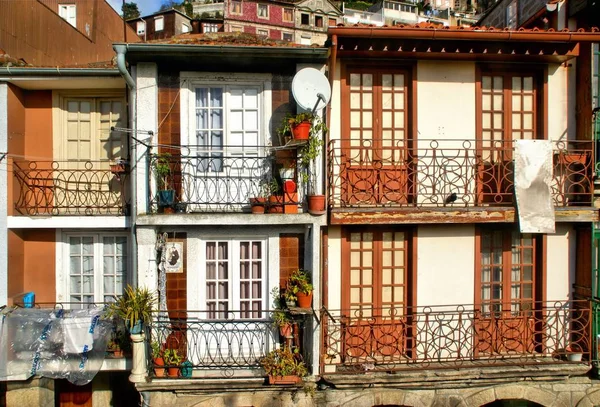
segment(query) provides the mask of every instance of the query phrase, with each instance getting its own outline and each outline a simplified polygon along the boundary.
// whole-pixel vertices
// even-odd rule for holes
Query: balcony
[[[522,367],[526,365],[575,364],[589,366],[592,360],[592,340],[591,307],[589,301],[583,301],[528,304],[517,311],[517,303],[501,311],[498,303],[492,312],[482,312],[481,308],[470,305],[423,307],[408,309],[395,308],[331,311],[322,311],[323,338],[320,365],[322,375],[404,371],[419,369],[462,369],[486,367]]]
[[[175,349],[185,362],[181,368],[180,378],[227,377],[261,377],[265,376],[260,365],[260,360],[280,343],[283,343],[303,349],[304,320],[301,316],[295,319],[291,336],[286,338],[282,337],[270,318],[270,311],[185,311],[158,312],[149,328],[150,332],[150,341],[160,344],[161,349]],[[151,357],[148,362],[152,376],[156,377],[155,365]],[[308,359],[304,358],[306,364]]]
[[[22,215],[31,216],[58,216],[123,215],[127,214],[128,201],[125,196],[124,192],[128,174],[116,175],[111,172],[108,162],[90,161],[81,162],[65,161],[14,161],[13,166],[14,179],[18,187],[14,207],[16,211]]]
[[[383,147],[370,141],[362,141],[360,145],[355,141],[347,140],[334,140],[329,145],[329,202],[331,208],[390,208],[394,209],[460,207],[511,207],[515,205],[513,178],[514,166],[512,142],[477,143],[469,140],[414,140]],[[591,141],[574,142],[554,142],[554,171],[551,186],[555,207],[592,206],[593,191],[594,152]]]
[[[291,181],[296,189],[297,181],[295,149],[283,150],[271,154],[269,147],[261,147],[249,153],[237,148],[229,146],[219,151],[201,151],[197,147],[189,146],[180,154],[160,154],[150,157],[149,186],[150,213],[165,211],[164,207],[174,206],[176,212],[199,213],[242,213],[251,211],[249,198],[275,196],[280,197],[275,204],[284,204],[288,207],[294,206],[297,210],[299,200],[297,192],[284,193],[284,184]],[[161,202],[160,191],[171,188],[174,192],[173,206]],[[163,162],[162,170],[157,165],[157,159]],[[196,150],[195,154],[189,153],[190,150]]]

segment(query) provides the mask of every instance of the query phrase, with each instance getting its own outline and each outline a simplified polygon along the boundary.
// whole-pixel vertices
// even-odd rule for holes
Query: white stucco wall
[[[418,226],[417,253],[417,306],[423,306],[465,304],[474,304],[475,232],[474,225],[432,225],[432,226]]]
[[[137,121],[137,138],[149,144],[156,144],[158,141],[158,109],[157,65],[153,63],[139,63],[135,68],[137,91],[137,118],[132,118]],[[147,148],[138,143],[137,147],[136,168],[135,172],[137,181],[137,209],[138,213],[146,213],[148,196],[147,186],[148,172],[146,161]],[[140,133],[140,131],[153,131],[153,137],[145,133]]]
[[[551,64],[548,68],[548,139],[555,140],[563,140],[569,137],[575,137],[574,126],[569,130],[569,120],[574,120],[574,116],[570,119],[569,114],[574,115],[574,108],[570,113],[568,109],[568,103],[569,97],[574,97],[574,94],[570,96],[570,92],[567,87],[568,70],[561,65]]]
[[[475,62],[463,62],[419,61],[417,65],[417,97],[418,131],[417,138],[426,140],[459,139],[475,139]],[[430,145],[427,140],[425,146]],[[419,147],[424,145],[420,142]]]
[[[547,235],[547,274],[546,299],[550,301],[570,299],[570,295],[575,276],[575,257],[577,254],[575,245],[576,243],[575,234],[570,225],[564,224],[556,224],[556,233]]]
[[[328,303],[326,307],[331,310],[337,310],[341,309],[341,231],[341,227],[330,226],[328,230],[327,264],[328,268]]]

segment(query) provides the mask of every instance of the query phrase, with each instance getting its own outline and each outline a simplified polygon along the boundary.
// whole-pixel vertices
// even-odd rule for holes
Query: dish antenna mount
[[[314,68],[304,68],[297,72],[292,81],[292,90],[293,96],[297,104],[304,110],[310,110],[313,114],[318,110],[324,108],[329,102],[331,95],[331,90],[329,82],[323,73]]]

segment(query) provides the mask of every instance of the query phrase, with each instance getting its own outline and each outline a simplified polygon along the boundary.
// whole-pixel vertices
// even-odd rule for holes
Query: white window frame
[[[231,2],[230,13],[233,14],[238,15],[242,15],[243,13],[242,2],[237,0],[232,0]],[[239,6],[239,11],[234,11],[235,8],[238,8],[234,6]]]
[[[146,22],[144,21],[138,21],[136,24],[136,31],[138,36],[140,35],[144,35],[146,30]]]
[[[257,29],[257,34],[258,36],[262,36],[264,37],[269,38],[269,30],[267,29]]]
[[[269,317],[265,311],[270,310],[269,283],[268,240],[264,237],[259,237],[235,238],[230,236],[225,238],[213,238],[200,241],[200,276],[204,276],[203,280],[201,284],[200,291],[206,293],[207,284],[206,255],[206,248],[208,243],[222,242],[226,242],[228,246],[228,260],[229,264],[228,273],[228,311],[240,311],[241,306],[240,281],[241,283],[240,270],[240,248],[242,243],[249,242],[261,242],[262,279],[260,320]],[[204,305],[201,309],[208,311],[208,299],[205,293],[202,303]],[[235,312],[235,318],[246,319],[242,317],[241,313]],[[216,319],[210,318],[207,311],[205,319]],[[216,310],[217,315],[220,313]]]
[[[57,231],[57,244],[56,253],[57,257],[56,268],[56,301],[63,303],[70,303],[70,237],[93,237],[94,241],[94,299],[96,304],[104,301],[103,282],[102,266],[103,256],[103,245],[102,241],[104,237],[124,237],[128,240],[126,244],[127,252],[126,271],[123,282],[123,288],[125,288],[129,282],[131,277],[131,242],[128,233],[115,231],[99,231],[96,229],[92,229],[88,232],[74,231]],[[71,308],[72,304],[65,304],[65,308]]]
[[[269,7],[267,4],[257,3],[257,17],[261,19],[269,19]],[[260,10],[262,9],[266,10],[266,15],[261,15]]]
[[[294,40],[294,38],[293,33],[289,32],[282,32],[282,40],[285,41],[293,42]],[[287,35],[291,36],[291,38],[290,40],[286,40],[285,38],[285,35]]]
[[[164,16],[159,16],[154,18],[154,26],[155,32],[159,32],[164,30]],[[160,29],[159,26],[159,21],[160,23]]]
[[[191,31],[191,27],[184,23],[182,23],[182,33],[187,33]]]
[[[76,4],[59,4],[58,6],[59,16],[62,18],[74,27],[76,27],[76,19],[77,13]],[[70,17],[69,15],[72,11],[72,16]]]
[[[187,72],[183,71],[180,76],[181,93],[180,97],[181,121],[181,146],[196,145],[195,122],[196,118],[195,111],[195,89],[199,87],[217,87],[238,86],[257,87],[259,92],[258,146],[266,146],[271,137],[268,125],[272,110],[271,97],[271,88],[272,74],[246,74],[236,73],[230,74]],[[223,119],[224,127],[224,136],[223,145],[225,151],[229,141],[227,107],[227,101],[224,95],[224,115]]]
[[[230,28],[230,32],[244,32],[244,30],[243,26],[231,26]]]
[[[202,29],[203,33],[207,33],[218,32],[218,24],[214,23],[203,23],[202,25]]]

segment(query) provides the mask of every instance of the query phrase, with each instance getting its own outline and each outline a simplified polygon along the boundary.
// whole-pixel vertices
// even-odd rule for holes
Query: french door
[[[513,148],[514,140],[544,139],[544,135],[541,110],[543,109],[542,86],[540,75],[529,72],[499,72],[483,70],[479,72],[477,86],[478,128],[477,137],[478,159],[477,197],[480,204],[513,204],[514,179]]]
[[[477,323],[477,345],[476,352],[480,355],[533,353],[536,349],[536,321],[536,315],[542,295],[540,283],[542,270],[539,256],[541,252],[541,238],[532,234],[522,234],[511,228],[499,228],[479,228],[477,237],[478,257],[476,280],[476,301],[480,318]]]
[[[410,230],[371,230],[349,229],[345,231],[342,252],[342,288],[344,352],[349,361],[373,360],[390,361],[407,355],[411,346],[410,337],[411,333],[410,308],[412,292],[410,288],[412,284]]]
[[[411,116],[409,100],[410,95],[411,71],[403,69],[390,69],[359,67],[349,67],[347,69],[342,90],[343,129],[341,175],[343,181],[344,201],[349,205],[379,205],[389,203],[405,203],[412,199],[411,159],[410,158]]]

